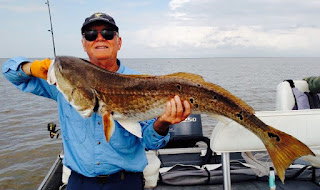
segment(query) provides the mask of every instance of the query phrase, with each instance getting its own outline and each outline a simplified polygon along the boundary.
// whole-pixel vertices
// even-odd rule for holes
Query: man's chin
[[[109,59],[112,57],[107,53],[109,52],[100,52],[95,54],[96,59],[102,60],[105,59]]]

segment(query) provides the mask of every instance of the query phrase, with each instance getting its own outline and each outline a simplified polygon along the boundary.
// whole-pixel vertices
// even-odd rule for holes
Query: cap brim
[[[81,28],[81,32],[82,32],[88,27],[94,23],[100,22],[103,23],[107,24],[113,27],[114,30],[118,32],[118,27],[112,23],[108,22],[104,20],[100,20],[102,19],[98,20],[92,20],[85,23],[83,25]]]

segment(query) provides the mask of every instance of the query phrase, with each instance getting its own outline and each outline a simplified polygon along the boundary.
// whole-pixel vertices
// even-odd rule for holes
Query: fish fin
[[[194,73],[181,72],[177,72],[179,73],[175,73],[161,76],[159,77],[172,77],[177,78],[186,79],[190,80],[194,82],[205,82],[205,81],[201,75],[193,74]],[[140,77],[144,78],[146,77],[153,78],[156,76],[148,75],[125,75],[125,77]]]
[[[205,82],[205,81],[202,76],[196,74],[183,72],[180,72],[171,74],[167,75],[164,75],[164,77],[173,77],[177,78],[188,79],[195,82]]]
[[[151,75],[142,74],[144,75],[140,74],[127,74],[123,76],[126,77],[143,77],[141,78],[148,77],[155,77]]]
[[[305,144],[301,142],[297,139],[290,135],[269,126],[267,131],[263,134],[264,138],[261,138],[265,145],[273,163],[278,175],[282,182],[283,183],[284,183],[285,175],[285,170],[298,158],[302,156],[309,155],[315,155]]]
[[[225,89],[218,85],[212,83],[206,82],[202,84],[207,87],[210,88],[218,94],[219,94],[223,96],[227,99],[229,99],[233,101],[236,105],[250,113],[253,114],[255,113],[255,111],[254,109],[239,98],[235,96]]]
[[[113,119],[111,114],[109,112],[105,112],[103,115],[103,125],[104,129],[105,137],[107,141],[108,142],[109,142],[111,137],[114,132],[115,128],[115,124],[114,119]]]
[[[119,124],[129,132],[134,135],[140,138],[142,138],[141,126],[139,122],[128,120],[117,120]]]

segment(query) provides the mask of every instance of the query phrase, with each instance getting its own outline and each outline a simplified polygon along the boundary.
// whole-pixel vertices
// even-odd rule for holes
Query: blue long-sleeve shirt
[[[121,170],[137,172],[141,172],[147,164],[145,152],[145,148],[152,150],[162,148],[168,141],[171,135],[161,136],[155,131],[153,126],[156,119],[141,122],[142,132],[143,138],[141,139],[133,135],[127,131],[117,122],[115,122],[115,130],[109,142],[106,141],[103,130],[102,120],[101,116],[95,113],[90,117],[86,119],[80,116],[78,112],[74,109],[54,85],[49,85],[46,80],[26,75],[21,68],[22,63],[31,62],[24,57],[15,57],[7,61],[3,64],[2,71],[5,77],[19,89],[25,92],[30,92],[36,95],[43,96],[55,100],[58,106],[58,110],[63,142],[64,154],[63,162],[67,167],[76,172],[89,177],[111,174]],[[118,73],[125,74],[136,74],[138,73],[126,67],[118,61],[120,65]]]

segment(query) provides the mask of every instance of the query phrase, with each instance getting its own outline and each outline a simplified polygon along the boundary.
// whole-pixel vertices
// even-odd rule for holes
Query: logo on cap
[[[95,17],[97,18],[101,16],[103,14],[101,13],[95,13]]]
[[[94,16],[95,17],[91,19],[96,20],[101,20],[99,19],[105,20],[109,22],[111,21],[106,17],[106,15],[102,13],[95,13]]]

